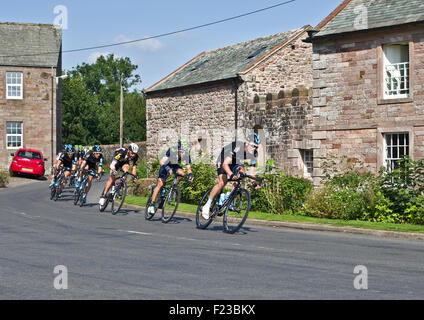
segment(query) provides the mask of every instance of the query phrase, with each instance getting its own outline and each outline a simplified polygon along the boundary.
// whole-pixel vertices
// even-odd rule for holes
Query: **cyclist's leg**
[[[153,189],[152,200],[153,206],[156,201],[159,193],[159,192],[164,185],[165,185],[167,177],[168,177],[168,173],[165,168],[164,166],[161,166],[159,170],[158,177],[158,182],[154,190]]]
[[[228,182],[228,178],[226,173],[222,168],[218,168],[218,184],[215,185],[212,189],[210,193],[209,198],[205,205],[203,206],[202,211],[202,217],[205,219],[209,219],[209,215],[210,207],[212,203],[214,198],[218,195]]]
[[[178,174],[176,184],[178,185],[182,179],[185,175],[185,173],[183,169],[182,169],[179,165],[174,168],[173,167],[173,172],[175,175]]]

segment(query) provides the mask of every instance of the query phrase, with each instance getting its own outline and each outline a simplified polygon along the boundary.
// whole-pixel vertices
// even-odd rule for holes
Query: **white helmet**
[[[129,150],[134,153],[138,153],[139,149],[138,145],[134,143],[131,143],[129,147]]]

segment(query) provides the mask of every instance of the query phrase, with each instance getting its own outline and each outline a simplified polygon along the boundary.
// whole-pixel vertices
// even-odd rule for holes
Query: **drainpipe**
[[[233,78],[233,82],[235,94],[235,128],[235,141],[237,141],[238,122],[238,90],[240,83],[239,78],[235,78],[234,80]]]

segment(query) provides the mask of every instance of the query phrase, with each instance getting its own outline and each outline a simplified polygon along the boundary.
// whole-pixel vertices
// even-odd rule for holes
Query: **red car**
[[[16,155],[15,153],[10,155],[14,157],[10,166],[10,174],[13,175],[19,173],[31,174],[39,177],[43,177],[45,172],[45,168],[44,161],[47,161],[47,159],[43,159],[43,156],[41,152],[33,149],[22,148],[17,151]]]

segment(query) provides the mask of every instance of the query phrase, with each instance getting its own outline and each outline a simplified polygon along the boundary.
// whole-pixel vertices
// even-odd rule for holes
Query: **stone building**
[[[60,81],[58,88],[56,82],[56,76],[61,75],[61,56],[62,34],[61,30],[52,25],[38,24],[8,23],[0,23],[0,130],[1,134],[0,143],[0,169],[8,169],[11,159],[10,154],[15,152],[19,147],[26,147],[40,150],[48,161],[46,165],[50,166],[52,158],[56,153],[57,146],[61,144],[61,104]]]
[[[333,155],[359,159],[375,173],[383,166],[394,167],[398,159],[403,155],[408,155],[414,159],[424,158],[424,2],[420,0],[376,0],[370,1],[346,0],[313,30],[309,31],[310,36],[306,41],[313,44],[313,108],[312,135],[314,147],[314,174],[317,180],[322,176],[322,161]]]
[[[222,146],[236,139],[243,140],[247,131],[258,131],[264,142],[259,151],[261,165],[266,159],[273,158],[279,166],[296,175],[307,175],[311,173],[312,131],[308,131],[307,126],[312,120],[312,103],[310,95],[313,81],[312,72],[312,50],[311,45],[303,41],[308,35],[309,25],[301,28],[210,51],[203,52],[146,90],[147,100],[147,146],[149,162],[168,145],[180,137],[189,139],[195,159],[199,150],[203,154],[212,155],[214,162]]]

